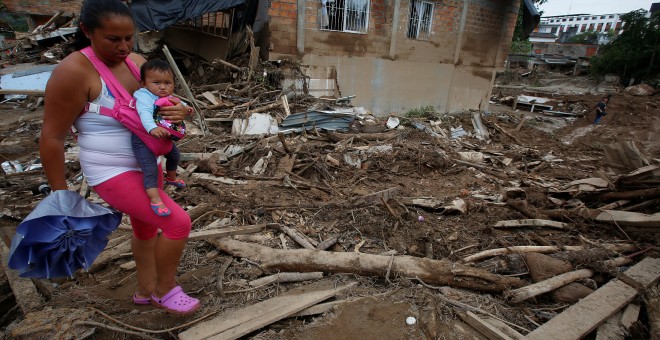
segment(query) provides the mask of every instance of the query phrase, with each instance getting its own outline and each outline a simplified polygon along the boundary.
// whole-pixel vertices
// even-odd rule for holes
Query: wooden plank
[[[238,226],[219,228],[221,229],[204,230],[190,233],[188,240],[204,240],[230,236],[236,235],[249,234],[255,233],[263,231],[267,225],[263,224],[261,225],[254,225]]]
[[[637,294],[637,290],[617,279],[614,279],[563,312],[524,337],[524,339],[546,340],[568,340],[579,339],[587,335],[630,302]]]
[[[339,300],[335,301],[332,301],[311,306],[295,314],[296,317],[316,315],[323,314],[332,310],[337,306],[347,302],[350,302],[354,300]]]
[[[220,103],[216,97],[210,92],[206,91],[201,94],[202,96],[214,105],[219,105]]]
[[[481,319],[475,314],[469,311],[464,314],[459,314],[462,320],[474,328],[487,338],[491,340],[512,340],[511,338],[487,322]]]
[[[530,227],[534,226],[541,227],[547,227],[559,229],[568,229],[568,224],[560,222],[550,220],[538,219],[521,219],[519,220],[509,220],[499,221],[493,226],[496,228],[503,228],[526,227]]]
[[[627,270],[621,275],[620,279],[628,284],[638,288],[646,288],[658,282],[660,278],[660,259],[647,257],[634,266]]]
[[[497,329],[508,336],[513,339],[522,339],[523,335],[502,321],[492,317],[488,316],[480,316],[480,318],[490,324]]]
[[[304,290],[291,291],[286,294],[219,316],[213,319],[197,325],[179,334],[179,339],[183,340],[192,339],[220,339],[229,340],[238,338],[286,317],[292,315],[333,296],[344,290],[353,286],[357,283],[352,283],[336,288],[330,288],[310,291],[310,287],[306,286]]]

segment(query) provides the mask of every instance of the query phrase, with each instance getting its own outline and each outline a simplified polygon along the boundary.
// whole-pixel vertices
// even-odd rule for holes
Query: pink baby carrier
[[[93,112],[116,119],[129,130],[140,138],[155,155],[163,155],[171,151],[173,144],[170,139],[158,139],[150,135],[143,126],[135,107],[135,100],[123,87],[109,69],[95,54],[90,46],[79,51],[89,59],[106,84],[108,88],[115,98],[115,106],[111,109],[89,102],[85,106],[84,112]],[[140,82],[140,73],[136,64],[128,57],[125,62],[131,72],[136,79]]]

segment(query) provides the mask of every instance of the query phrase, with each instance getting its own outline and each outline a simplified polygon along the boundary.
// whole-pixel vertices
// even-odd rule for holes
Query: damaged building
[[[341,95],[356,95],[354,103],[381,115],[432,104],[439,112],[455,112],[467,109],[485,109],[488,104],[489,93],[494,81],[496,72],[502,68],[508,52],[520,5],[518,0],[412,1],[354,0],[317,1],[273,0],[269,11],[272,49],[271,59],[286,57],[300,58],[303,64],[316,69],[309,72],[312,86],[333,86],[332,78],[336,76],[336,86]]]
[[[431,105],[440,112],[457,112],[467,109],[485,109],[496,74],[504,65],[520,6],[519,0],[457,0],[435,1],[408,0],[404,1],[362,0],[307,1],[301,0],[247,1],[159,1],[137,0],[131,2],[139,30],[143,32],[137,42],[141,51],[155,49],[158,38],[178,49],[195,54],[209,61],[230,56],[245,49],[244,42],[245,27],[252,26],[262,50],[261,57],[273,59],[292,58],[299,60],[306,67],[308,82],[305,86],[313,93],[355,97],[353,103],[380,115]],[[57,2],[49,1],[6,1],[9,10],[29,14],[36,26],[52,16],[53,8],[62,8],[63,18],[77,11],[80,1]],[[523,6],[524,12],[530,12],[528,6]]]

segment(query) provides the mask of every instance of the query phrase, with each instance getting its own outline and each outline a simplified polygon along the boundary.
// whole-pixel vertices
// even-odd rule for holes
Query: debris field
[[[127,219],[111,236],[108,246],[88,271],[67,279],[24,280],[6,267],[8,244],[14,229],[43,196],[37,188],[46,181],[37,158],[43,99],[36,95],[0,102],[0,155],[7,169],[0,181],[3,268],[0,272],[0,325],[6,338],[156,338],[353,339],[357,338],[430,339],[652,338],[660,336],[658,304],[660,203],[660,147],[657,136],[660,123],[657,94],[638,95],[617,87],[602,125],[592,126],[593,108],[605,92],[558,91],[555,83],[575,84],[577,80],[557,75],[552,87],[496,85],[489,111],[442,114],[428,108],[376,115],[350,105],[351,93],[339,98],[315,98],[282,83],[285,78],[305,79],[304,69],[294,61],[258,62],[254,57],[208,63],[175,54],[186,67],[186,85],[176,92],[197,110],[189,136],[177,143],[182,152],[180,174],[188,188],[166,190],[190,215],[194,227],[179,267],[178,281],[203,307],[191,316],[170,315],[151,306],[136,306],[130,299],[137,285],[130,247],[131,230]],[[75,139],[66,140],[70,188],[102,204],[83,179],[77,159]],[[518,96],[549,99],[537,109]]]

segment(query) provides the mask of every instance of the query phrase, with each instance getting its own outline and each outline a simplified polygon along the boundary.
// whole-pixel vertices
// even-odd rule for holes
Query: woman
[[[64,143],[67,133],[72,125],[78,130],[79,156],[82,170],[89,183],[101,198],[116,209],[129,215],[133,229],[132,248],[137,267],[138,288],[133,297],[135,304],[153,304],[172,313],[186,314],[194,311],[200,307],[199,301],[185,294],[175,281],[176,270],[191,228],[191,222],[187,213],[162,191],[162,170],[159,179],[160,195],[172,212],[168,217],[157,217],[151,210],[148,197],[142,188],[142,174],[131,148],[131,132],[115,119],[90,111],[92,107],[113,108],[117,94],[110,91],[97,70],[101,62],[130,97],[141,86],[131,70],[145,62],[143,57],[131,53],[135,28],[130,10],[120,0],[86,0],[83,5],[75,43],[76,51],[65,58],[53,71],[46,88],[46,103],[40,145],[40,153],[46,175],[53,190],[67,190],[64,161]],[[182,121],[188,110],[181,104],[161,109],[164,118],[177,122]],[[95,55],[97,64],[93,64],[90,54]],[[158,229],[162,230],[162,235],[158,237]]]

